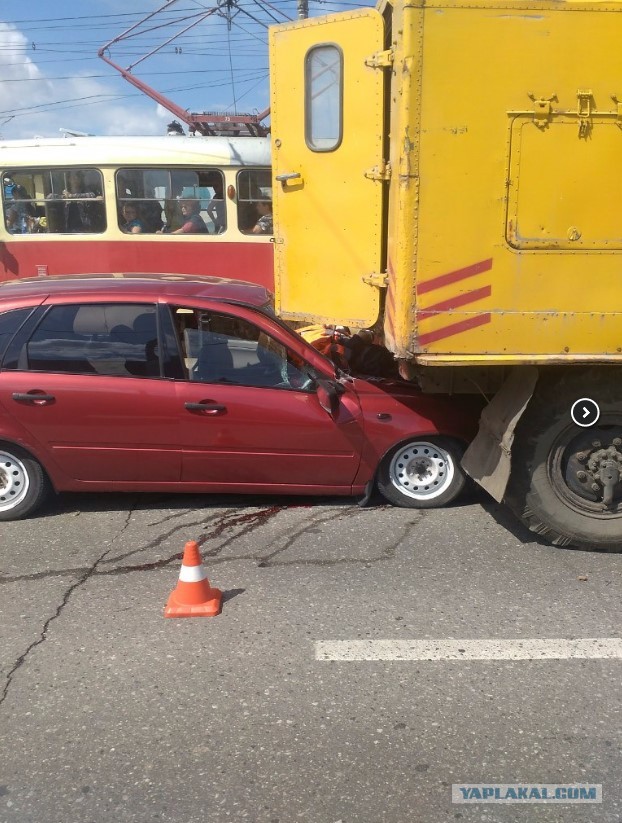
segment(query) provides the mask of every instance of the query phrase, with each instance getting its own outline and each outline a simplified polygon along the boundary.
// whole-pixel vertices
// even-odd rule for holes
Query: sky
[[[133,74],[189,111],[260,112],[269,106],[267,25],[298,18],[296,0],[240,0],[227,11],[226,0],[67,0],[28,0],[22,3],[0,2],[0,138],[58,137],[63,129],[101,135],[163,135],[174,116],[126,81],[97,55],[99,49],[134,26],[130,36],[111,46],[106,55],[125,70],[133,65]],[[309,16],[374,4],[366,1],[309,0]],[[203,15],[213,7],[219,10],[202,20]]]

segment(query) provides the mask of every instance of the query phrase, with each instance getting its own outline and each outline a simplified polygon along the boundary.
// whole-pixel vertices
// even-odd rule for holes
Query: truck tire
[[[456,498],[465,486],[466,476],[460,465],[460,461],[464,451],[463,445],[449,438],[421,436],[397,445],[386,454],[379,467],[376,484],[379,492],[387,501],[399,507],[414,508],[434,508],[444,506]]]
[[[50,492],[51,487],[48,479],[41,465],[25,451],[15,446],[5,443],[0,443],[0,521],[6,521],[22,519],[28,516],[41,506]]]
[[[555,545],[610,552],[622,552],[622,401],[617,370],[598,369],[590,374],[582,370],[580,375],[563,375],[549,382],[547,373],[541,374],[534,396],[517,429],[512,451],[512,470],[505,501],[530,530]],[[592,397],[599,405],[601,413],[598,422],[590,428],[582,428],[573,423],[570,414],[572,403],[580,397]],[[604,489],[599,473],[604,461],[618,465],[619,482],[614,486],[612,502],[604,503]]]

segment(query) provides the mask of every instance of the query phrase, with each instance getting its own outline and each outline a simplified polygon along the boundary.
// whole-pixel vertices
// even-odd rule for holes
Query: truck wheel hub
[[[622,503],[622,432],[618,426],[594,429],[582,434],[570,443],[566,450],[565,459],[564,478],[569,489],[585,501],[600,504],[599,508],[614,509]]]

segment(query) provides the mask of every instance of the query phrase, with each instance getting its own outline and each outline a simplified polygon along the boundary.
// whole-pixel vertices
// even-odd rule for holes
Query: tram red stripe
[[[445,274],[436,277],[418,284],[417,291],[418,295],[424,294],[450,284],[455,283],[491,269],[493,260],[490,258],[458,270]]]
[[[485,313],[483,314],[474,316],[461,321],[421,335],[417,338],[419,346],[424,346],[434,342],[448,338],[491,322],[491,313]]]
[[[479,289],[473,290],[430,306],[423,310],[417,312],[418,319],[423,320],[440,313],[464,306],[485,298],[491,296],[492,287],[489,285]]]

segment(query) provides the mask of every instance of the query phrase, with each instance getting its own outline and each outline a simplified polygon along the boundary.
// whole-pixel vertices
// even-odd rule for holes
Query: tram
[[[148,137],[79,137],[0,141],[0,170],[3,182],[2,204],[3,218],[0,227],[0,280],[80,273],[159,272],[226,277],[254,282],[274,290],[271,202],[270,138],[182,136]],[[194,228],[188,228],[188,211],[193,214]]]

